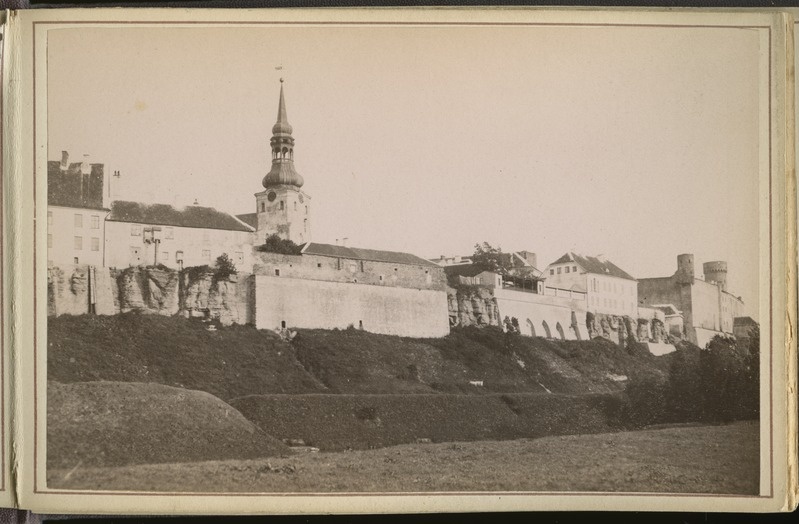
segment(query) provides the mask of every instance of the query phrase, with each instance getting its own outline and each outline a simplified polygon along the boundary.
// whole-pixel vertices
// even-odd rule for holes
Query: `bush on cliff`
[[[302,247],[298,245],[294,242],[288,239],[282,239],[276,233],[266,238],[265,243],[257,247],[257,251],[274,253],[288,255],[300,255],[301,253]]]
[[[752,419],[758,417],[759,368],[755,354],[750,347],[739,347],[733,339],[716,335],[703,350],[691,344],[679,344],[676,352],[671,355],[671,364],[667,380],[662,382],[641,377],[630,382],[625,393],[625,405],[621,416],[624,424],[631,427],[656,423],[705,422],[713,423]]]

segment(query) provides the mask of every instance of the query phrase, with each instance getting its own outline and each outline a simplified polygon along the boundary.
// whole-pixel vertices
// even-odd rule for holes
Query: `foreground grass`
[[[404,445],[374,450],[296,455],[282,458],[65,470],[48,471],[48,487],[73,489],[196,492],[415,492],[442,491],[585,491],[756,494],[759,483],[759,429],[756,423],[747,422],[721,426],[676,427],[646,431],[553,437],[529,440]]]

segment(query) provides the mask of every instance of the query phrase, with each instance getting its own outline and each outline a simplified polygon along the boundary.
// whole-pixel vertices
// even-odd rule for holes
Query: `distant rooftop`
[[[103,209],[104,164],[87,164],[88,170],[81,169],[85,166],[80,162],[64,164],[65,169],[62,169],[62,163],[58,161],[47,161],[48,205],[94,209]]]
[[[432,267],[441,267],[436,264],[415,255],[407,253],[390,251],[368,249],[310,242],[304,245],[302,250],[302,254],[324,256],[360,260]]]
[[[630,280],[637,280],[608,260],[603,258],[590,256],[585,256],[570,252],[564,255],[551,264],[552,265],[572,262],[576,263],[589,273],[605,275]]]
[[[114,201],[111,206],[111,211],[108,220],[112,221],[184,227],[214,229],[247,232],[254,230],[228,213],[219,211],[214,208],[193,205],[180,208],[165,204],[150,204],[128,201]]]

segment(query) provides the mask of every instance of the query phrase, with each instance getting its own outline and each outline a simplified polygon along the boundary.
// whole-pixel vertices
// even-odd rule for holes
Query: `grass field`
[[[202,492],[416,492],[443,491],[588,491],[682,493],[756,494],[759,481],[759,429],[757,423],[737,423],[723,426],[686,426],[630,432],[550,437],[499,442],[493,441],[401,445],[374,450],[328,453],[309,453],[280,458],[132,466],[112,468],[81,468],[48,471],[48,487],[69,489]]]

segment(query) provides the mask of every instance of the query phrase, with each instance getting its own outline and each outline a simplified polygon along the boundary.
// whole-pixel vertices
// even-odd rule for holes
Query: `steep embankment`
[[[353,330],[302,330],[291,344],[284,341],[274,333],[245,326],[220,327],[217,331],[207,331],[201,321],[132,313],[113,316],[52,317],[48,323],[48,379],[64,383],[102,380],[155,383],[205,391],[226,400],[247,395],[294,393],[467,393],[518,392],[579,394],[621,391],[628,377],[665,374],[671,356],[655,357],[634,344],[626,349],[601,338],[590,341],[557,341],[506,334],[497,328],[462,328],[441,339],[408,339]]]

